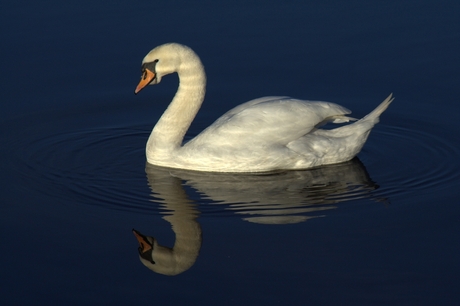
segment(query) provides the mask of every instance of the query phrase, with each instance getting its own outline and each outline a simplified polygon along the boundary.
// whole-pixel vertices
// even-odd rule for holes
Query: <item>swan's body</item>
[[[347,122],[354,119],[346,116],[351,111],[335,103],[306,101],[283,97],[264,97],[241,104],[226,113],[201,133],[187,143],[182,144],[186,132],[202,104],[205,92],[206,78],[203,66],[197,55],[188,47],[173,43],[159,46],[148,53],[143,62],[143,75],[135,93],[139,91],[147,85],[159,83],[163,75],[178,72],[180,83],[176,95],[154,128],[148,140],[146,150],[147,161],[152,164],[168,167],[204,171],[227,172],[259,172],[283,169],[303,169],[328,164],[338,163],[350,160],[361,150],[372,128],[379,120],[380,115],[392,101],[391,95],[367,116],[351,124],[330,130],[319,129],[321,125],[328,122]]]

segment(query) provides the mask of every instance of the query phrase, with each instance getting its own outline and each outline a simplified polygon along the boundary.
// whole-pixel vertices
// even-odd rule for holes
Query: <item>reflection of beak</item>
[[[149,70],[150,69],[145,69],[141,78],[141,80],[136,88],[134,93],[136,94],[140,91],[146,86],[152,82],[155,78],[155,73]]]
[[[132,231],[139,243],[140,247],[139,246],[139,251],[140,253],[144,253],[152,249],[153,247],[151,243],[147,240],[147,237],[142,234],[138,231],[134,229]]]

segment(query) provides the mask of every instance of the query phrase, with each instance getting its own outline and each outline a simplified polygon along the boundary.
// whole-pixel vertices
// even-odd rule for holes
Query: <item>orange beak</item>
[[[146,86],[152,82],[155,77],[155,73],[154,73],[148,69],[145,69],[142,76],[140,81],[136,88],[134,93],[136,94],[140,91]]]
[[[152,249],[153,247],[146,239],[146,237],[136,230],[134,228],[132,231],[139,243],[140,247],[140,252],[143,253]]]

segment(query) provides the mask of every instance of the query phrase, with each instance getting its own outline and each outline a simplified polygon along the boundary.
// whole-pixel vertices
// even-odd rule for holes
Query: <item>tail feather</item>
[[[394,99],[392,96],[392,94],[390,94],[386,99],[371,112],[367,115],[358,121],[372,121],[375,125],[375,123],[379,122],[379,116],[387,109],[390,104]]]

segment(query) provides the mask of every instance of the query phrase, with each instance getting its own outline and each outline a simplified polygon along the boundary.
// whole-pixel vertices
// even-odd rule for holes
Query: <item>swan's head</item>
[[[189,47],[175,43],[170,43],[161,45],[151,50],[143,59],[141,70],[142,72],[140,81],[135,90],[135,95],[141,90],[148,85],[154,85],[160,83],[162,77],[180,70],[182,63],[198,62],[201,66],[201,63],[197,55]]]

